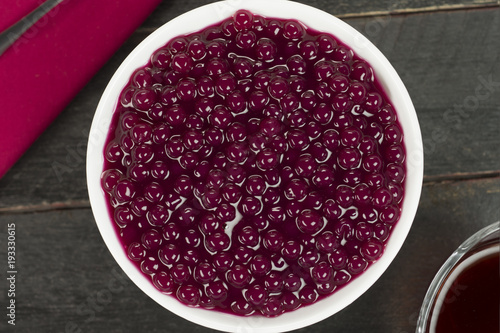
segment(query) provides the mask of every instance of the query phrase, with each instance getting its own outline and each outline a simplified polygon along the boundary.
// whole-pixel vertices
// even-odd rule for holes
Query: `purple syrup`
[[[435,333],[456,332],[499,332],[500,314],[500,307],[498,299],[500,292],[499,276],[500,268],[500,255],[498,251],[489,254],[480,258],[463,269],[454,280],[447,282],[450,286],[441,302],[436,324],[435,329]]]
[[[270,317],[308,305],[330,295],[361,274],[381,256],[390,233],[400,214],[405,175],[405,150],[396,113],[369,65],[333,36],[310,29],[296,21],[266,18],[241,10],[232,17],[196,33],[175,38],[153,54],[148,64],[136,70],[120,97],[106,144],[102,187],[108,197],[108,207],[121,243],[129,258],[151,281],[160,292],[172,295],[184,304],[240,315],[259,314]]]

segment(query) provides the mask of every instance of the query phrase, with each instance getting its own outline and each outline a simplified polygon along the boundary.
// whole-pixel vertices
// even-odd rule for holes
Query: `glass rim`
[[[498,237],[493,237],[495,234],[500,232],[500,221],[497,221],[481,229],[465,240],[449,257],[440,268],[434,277],[424,297],[417,322],[416,333],[426,333],[428,326],[431,312],[435,305],[435,300],[447,278],[456,266],[459,263],[483,248],[483,240],[486,248],[490,241],[500,242]]]

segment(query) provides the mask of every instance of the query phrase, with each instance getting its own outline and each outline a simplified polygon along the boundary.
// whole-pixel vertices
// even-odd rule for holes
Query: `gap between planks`
[[[90,203],[88,199],[86,200],[73,200],[61,202],[45,202],[38,204],[13,206],[0,208],[0,216],[4,215],[27,214],[64,210],[90,209]],[[423,182],[423,186],[435,185],[441,183],[447,183],[463,181],[478,180],[500,178],[500,170],[498,171],[491,171],[471,173],[458,173],[446,175],[428,176],[424,176]]]
[[[345,19],[346,18],[362,18],[378,16],[394,15],[392,16],[400,15],[428,13],[463,10],[478,9],[496,7],[500,7],[500,0],[495,2],[476,3],[466,4],[451,4],[432,6],[423,7],[415,8],[408,8],[391,10],[381,11],[375,11],[359,13],[350,13],[335,15],[339,18]]]
[[[88,199],[84,200],[72,200],[61,202],[44,202],[37,204],[32,204],[4,207],[0,208],[0,215],[24,214],[44,212],[54,211],[61,210],[86,209],[90,208],[90,203]]]
[[[443,175],[429,176],[424,176],[423,181],[424,185],[431,185],[441,183],[445,183],[462,181],[473,180],[489,179],[500,178],[500,170],[493,170],[491,171],[478,172],[468,173],[456,173]]]

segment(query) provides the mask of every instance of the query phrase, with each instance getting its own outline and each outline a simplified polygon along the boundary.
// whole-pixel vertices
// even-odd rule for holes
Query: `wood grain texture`
[[[415,104],[424,140],[425,156],[425,176],[431,179],[448,178],[459,175],[463,178],[480,175],[494,175],[500,173],[500,139],[498,135],[500,120],[500,8],[488,8],[470,10],[346,19],[346,21],[371,40],[387,56],[401,76]],[[113,73],[129,52],[147,36],[147,32],[138,30],[80,93],[60,116],[0,182],[0,209],[14,207],[19,210],[56,203],[80,202],[87,200],[85,173],[85,153],[89,128],[100,96]],[[156,15],[178,15],[179,8],[186,9],[191,5],[201,3],[192,1],[180,6],[180,0],[163,3]]]
[[[498,1],[486,0],[421,0],[396,0],[374,1],[366,0],[346,2],[342,1],[335,1],[321,0],[311,1],[299,0],[298,2],[306,3],[312,6],[320,8],[334,15],[345,18],[352,17],[357,17],[370,16],[384,14],[391,14],[434,11],[439,10],[449,10],[471,8],[498,5]]]
[[[375,1],[369,0],[347,1],[313,0],[295,0],[295,1],[321,9],[331,14],[342,18],[359,17],[364,17],[378,15],[397,14],[417,12],[431,12],[443,10],[457,10],[471,8],[498,6],[500,2],[496,0],[390,0],[379,0]],[[143,25],[142,29],[153,29],[163,24],[173,18],[187,11],[202,5],[220,1],[218,0],[186,0],[182,1],[163,1],[158,8]],[[238,3],[238,0],[228,0],[229,2]]]
[[[76,209],[70,210],[0,216],[0,239],[6,239],[6,223],[15,223],[17,235],[17,254],[18,276],[16,302],[18,306],[16,332],[65,332],[67,327],[79,328],[83,332],[211,332],[206,329],[180,318],[161,307],[140,291],[124,274],[115,262],[106,247],[95,225],[90,209]],[[393,333],[414,332],[420,305],[430,282],[441,265],[463,240],[481,228],[500,219],[500,177],[480,180],[473,180],[425,185],[417,216],[405,244],[393,263],[371,289],[351,305],[336,315],[308,328],[301,329],[296,332],[354,332]],[[6,332],[6,324],[3,319],[0,323],[0,332]],[[6,249],[3,245],[0,249],[0,257],[5,259]],[[0,283],[2,296],[6,291],[6,283]]]
[[[431,176],[475,172],[500,171],[500,139],[498,134],[500,126],[500,10],[482,9],[453,12],[380,17],[369,20],[357,19],[347,21],[374,42],[391,62],[400,75],[408,90],[416,108],[424,140],[425,176]]]

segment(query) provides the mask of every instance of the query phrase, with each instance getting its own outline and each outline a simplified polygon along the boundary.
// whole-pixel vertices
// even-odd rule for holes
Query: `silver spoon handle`
[[[17,40],[31,27],[53,8],[64,0],[47,0],[27,15],[4,31],[0,35],[0,56]]]

